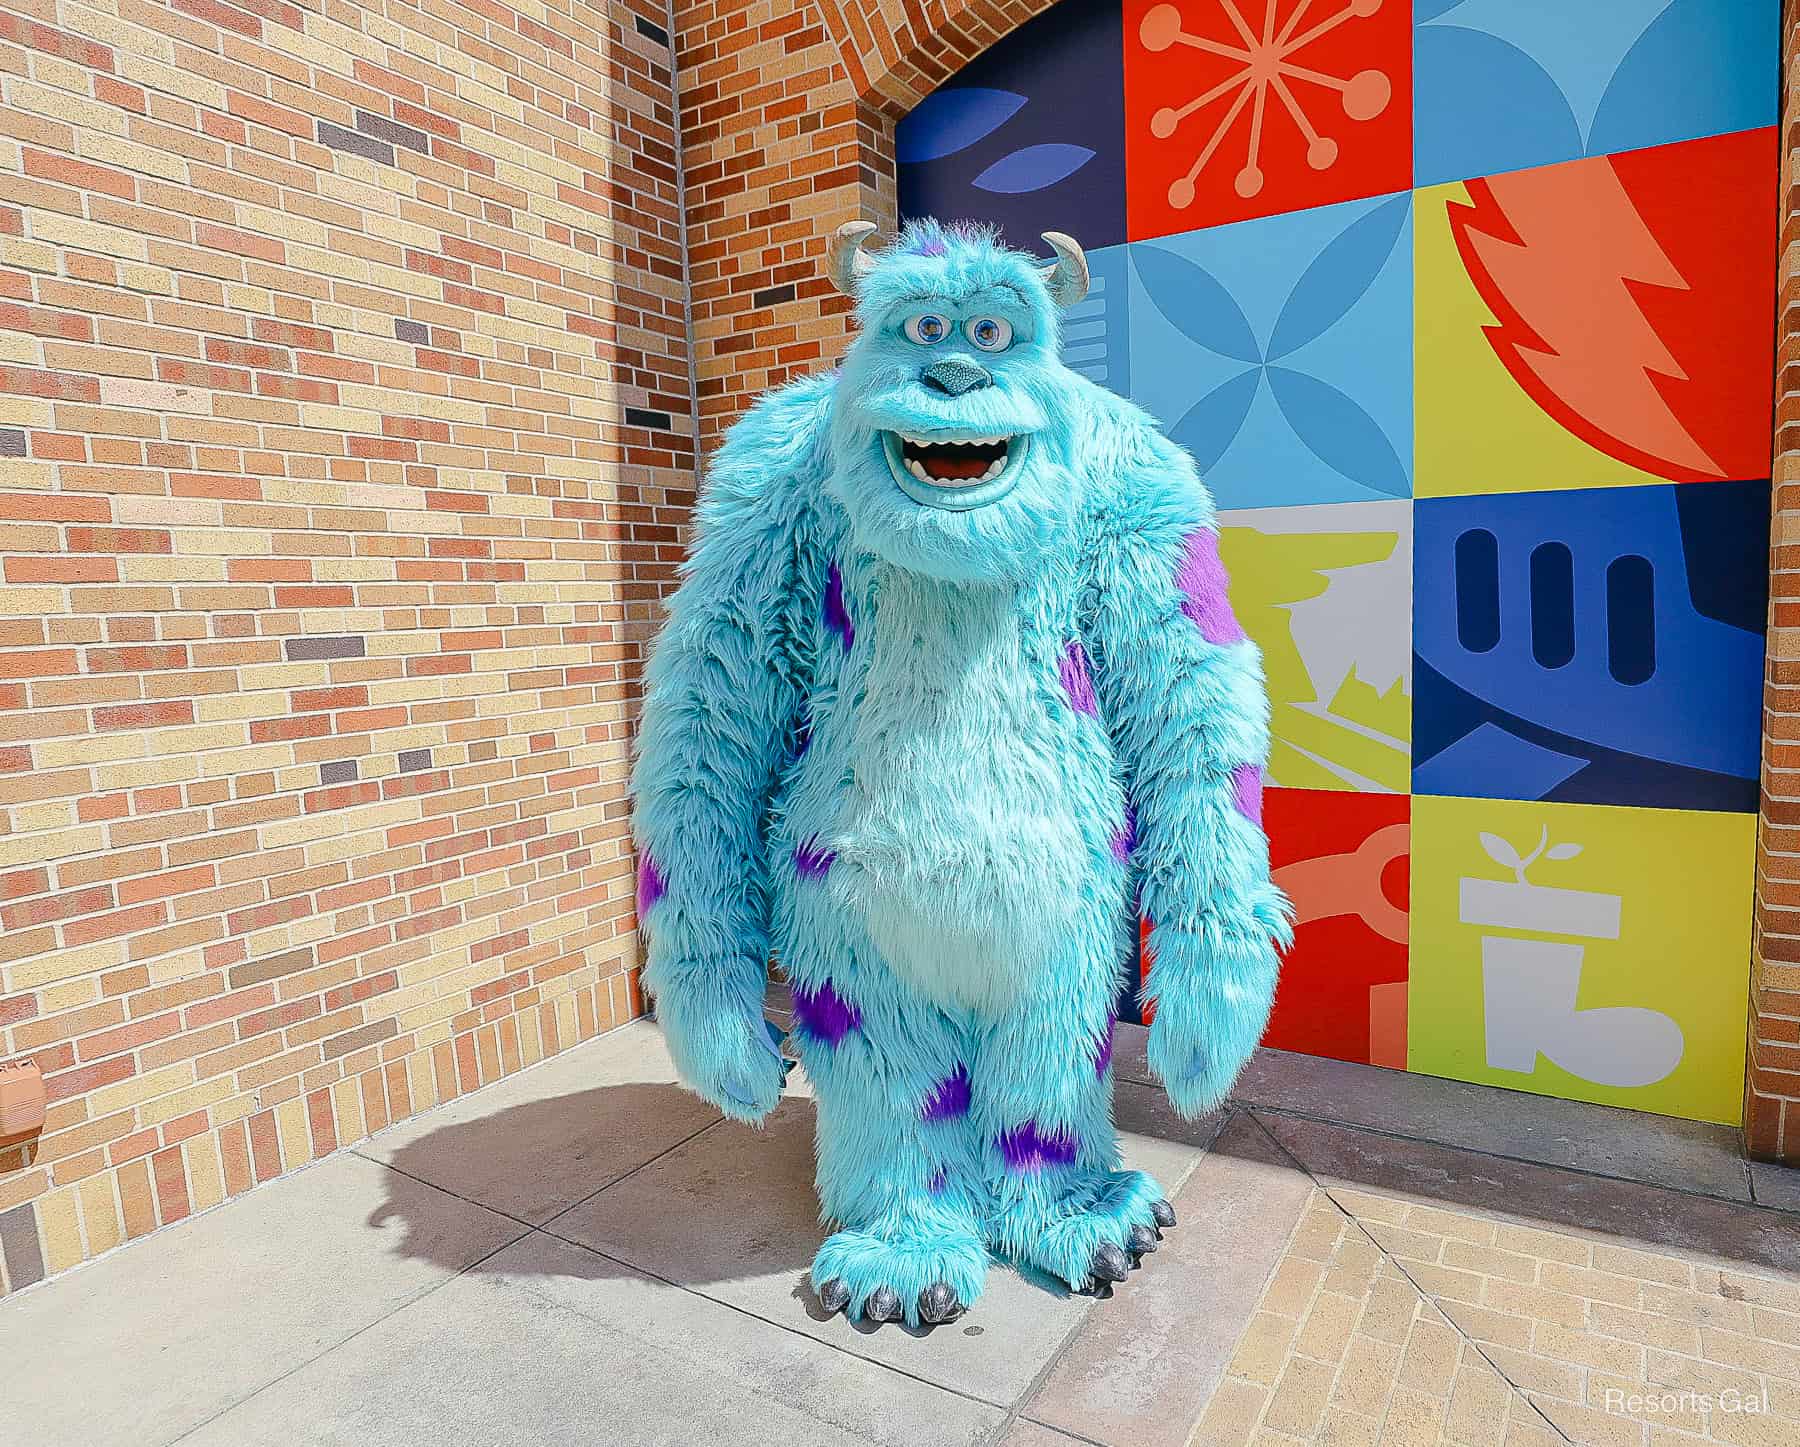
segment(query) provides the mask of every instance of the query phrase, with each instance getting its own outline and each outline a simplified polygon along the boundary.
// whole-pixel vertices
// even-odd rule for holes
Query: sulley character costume
[[[1113,1006],[1133,954],[1138,910],[1154,925],[1149,1060],[1179,1111],[1193,1116],[1219,1103],[1264,1029],[1289,924],[1260,823],[1268,712],[1259,656],[1229,610],[1211,503],[1190,459],[1144,413],[1066,368],[1058,358],[1058,310],[1086,293],[1087,263],[1073,240],[1049,232],[1050,267],[975,230],[918,222],[876,258],[861,249],[873,226],[845,225],[831,247],[832,280],[855,297],[860,331],[841,369],[769,392],[732,429],[708,470],[691,558],[651,661],[634,778],[640,914],[649,941],[645,980],[681,1076],[728,1116],[757,1123],[778,1103],[785,1067],[761,1008],[771,955],[793,984],[795,1047],[817,1094],[817,1193],[836,1231],[820,1247],[810,1277],[824,1307],[873,1320],[947,1321],[980,1295],[991,1253],[1047,1271],[1078,1290],[1121,1279],[1175,1217],[1152,1178],[1122,1169],[1111,1115]]]

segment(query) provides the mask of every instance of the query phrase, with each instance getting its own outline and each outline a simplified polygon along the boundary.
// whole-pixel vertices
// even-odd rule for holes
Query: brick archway
[[[696,424],[703,450],[760,391],[836,357],[848,335],[848,303],[823,279],[821,268],[827,237],[838,224],[862,215],[890,228],[896,219],[894,126],[918,100],[990,45],[1047,8],[1054,0],[800,0],[772,6],[764,0],[680,0],[675,9],[696,379]]]

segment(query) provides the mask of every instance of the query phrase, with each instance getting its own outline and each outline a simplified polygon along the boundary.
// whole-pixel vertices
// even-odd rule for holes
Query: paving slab
[[[679,1085],[659,1028],[642,1020],[571,1049],[525,1071],[393,1126],[355,1148],[361,1154],[464,1197],[533,1224],[541,1223],[722,1117]]]
[[[221,1208],[167,1229],[33,1292],[0,1303],[0,1439],[40,1447],[119,1447],[166,1443],[524,1234],[517,1223],[352,1154],[343,1154],[264,1187]]]
[[[648,1447],[691,1447],[704,1443],[790,1443],[821,1447],[973,1447],[999,1429],[1003,1412],[596,1258],[581,1249],[539,1234],[522,1241],[216,1418],[185,1441],[189,1447],[292,1447],[297,1444],[415,1447],[422,1443],[481,1443],[485,1447],[585,1447],[598,1443]]]
[[[1093,1302],[1061,1293],[1001,1265],[991,1270],[986,1293],[970,1314],[946,1327],[915,1332],[894,1324],[877,1328],[820,1313],[805,1278],[823,1234],[813,1187],[813,1106],[808,1098],[791,1092],[760,1132],[730,1121],[709,1129],[657,1161],[548,1223],[551,1232],[617,1257],[646,1272],[682,1283],[780,1326],[1002,1406],[1022,1397]],[[1175,1191],[1201,1156],[1217,1125],[1176,1123],[1139,1087],[1125,1087],[1119,1109],[1128,1164],[1154,1172],[1167,1188]],[[1168,1137],[1132,1134],[1132,1125],[1153,1126]]]
[[[1237,1103],[1462,1147],[1470,1150],[1744,1201],[1752,1199],[1738,1131],[1731,1127],[1659,1116],[1265,1048],[1256,1050],[1231,1094]],[[1153,1082],[1146,1060],[1147,1032],[1142,1026],[1119,1026],[1114,1064],[1121,1077],[1143,1083]]]
[[[1323,1183],[1446,1202],[1525,1225],[1545,1223],[1599,1238],[1619,1238],[1683,1251],[1705,1259],[1785,1272],[1800,1270],[1800,1232],[1788,1214],[1750,1205],[1525,1162],[1477,1155],[1428,1142],[1416,1142],[1324,1122],[1270,1114],[1257,1117],[1274,1138]]]
[[[1752,1161],[1748,1163],[1754,1198],[1759,1205],[1792,1212],[1800,1212],[1800,1168],[1770,1162]]]
[[[1029,1420],[1115,1447],[1181,1447],[1200,1417],[1315,1186],[1245,1113],[1230,1120],[1174,1199],[1179,1224],[1152,1258],[1103,1309],[1091,1313],[1023,1413]]]

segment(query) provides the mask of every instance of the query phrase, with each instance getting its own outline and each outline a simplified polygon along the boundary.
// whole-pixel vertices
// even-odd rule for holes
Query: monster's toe
[[[1159,1241],[1157,1232],[1151,1227],[1138,1224],[1131,1227],[1126,1244],[1126,1249],[1135,1256],[1153,1253],[1158,1249]]]
[[[1090,1268],[1091,1275],[1096,1282],[1122,1282],[1126,1280],[1131,1269],[1131,1261],[1125,1251],[1110,1241],[1100,1245],[1094,1253]]]
[[[962,1312],[962,1306],[955,1292],[946,1282],[936,1282],[920,1293],[918,1304],[920,1320],[927,1324],[941,1324],[952,1320]]]
[[[821,1307],[829,1314],[834,1314],[842,1310],[848,1305],[851,1293],[847,1284],[842,1279],[834,1278],[825,1282],[818,1290],[818,1297]]]
[[[1172,1228],[1177,1224],[1176,1214],[1170,1202],[1166,1199],[1160,1199],[1151,1203],[1150,1209],[1157,1226],[1165,1230]]]
[[[884,1284],[878,1287],[869,1297],[864,1308],[864,1317],[875,1322],[887,1322],[897,1319],[901,1314],[900,1297],[890,1286]]]

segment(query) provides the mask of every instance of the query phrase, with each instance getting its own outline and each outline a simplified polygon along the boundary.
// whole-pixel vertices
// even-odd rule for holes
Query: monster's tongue
[[[978,477],[987,469],[988,461],[972,454],[961,456],[947,450],[934,450],[926,454],[922,460],[927,473],[936,480],[963,480]]]

